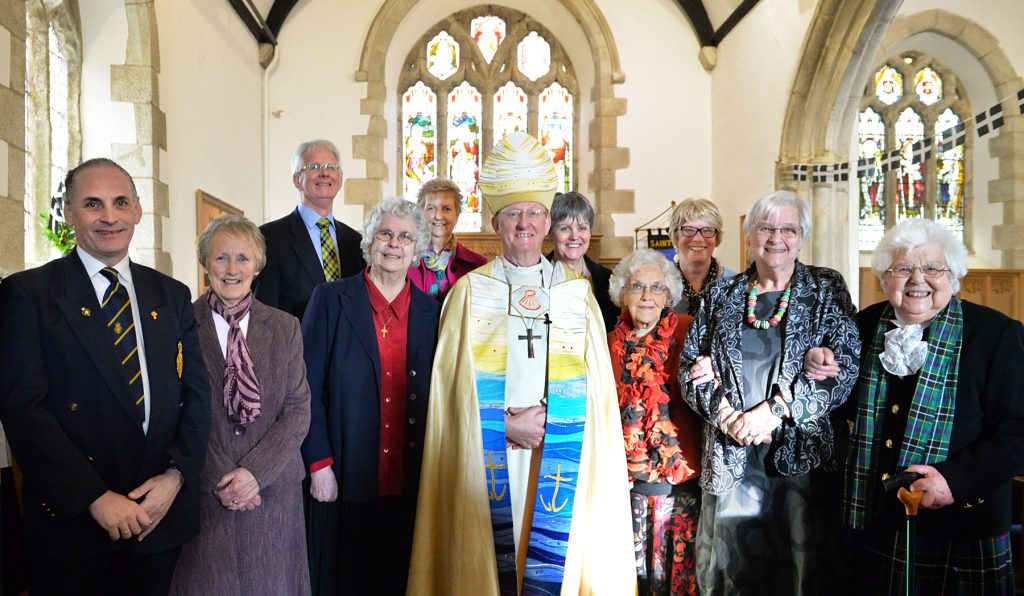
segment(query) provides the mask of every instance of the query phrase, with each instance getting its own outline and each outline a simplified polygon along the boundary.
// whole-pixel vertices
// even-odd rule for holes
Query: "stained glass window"
[[[549,72],[551,65],[551,52],[549,43],[534,30],[522,40],[518,46],[518,58],[517,63],[519,71],[533,82]]]
[[[491,62],[498,49],[505,37],[506,29],[506,25],[504,20],[494,15],[487,15],[479,17],[473,19],[471,23],[471,34],[473,39],[487,63]]]
[[[926,67],[915,74],[914,81],[914,86],[918,101],[926,105],[930,106],[942,100],[942,80],[936,71],[931,68]]]
[[[900,99],[903,95],[903,78],[902,74],[890,66],[886,65],[877,71],[875,78],[875,96],[883,103],[887,105],[891,105]]]
[[[896,219],[897,223],[909,217],[917,217],[923,215],[924,180],[923,176],[924,164],[920,163],[912,164],[912,144],[924,138],[924,125],[920,116],[911,108],[907,108],[900,115],[896,122],[895,129],[895,145],[901,152],[899,166],[897,170],[896,191],[897,208],[896,213]]]
[[[445,80],[457,72],[460,60],[459,43],[445,31],[440,31],[427,45],[427,70],[440,80]]]
[[[860,250],[874,250],[885,231],[884,175],[881,170],[881,164],[885,147],[885,126],[880,116],[872,108],[867,108],[859,115],[858,130],[858,159],[866,160],[868,165],[867,175],[859,177],[859,227],[858,242]]]
[[[478,180],[481,163],[480,159],[482,106],[480,93],[468,82],[464,81],[448,95],[447,113],[448,165],[448,177],[458,184],[463,194],[462,211],[455,231],[471,230],[478,231],[481,225],[480,193],[478,187]]]
[[[526,93],[510,80],[494,94],[494,128],[493,141],[495,145],[509,133],[518,131],[527,132],[527,119],[528,109]]]
[[[485,5],[459,11],[426,30],[406,56],[399,75],[397,87],[398,151],[402,164],[396,167],[396,192],[413,201],[425,182],[434,177],[448,177],[463,190],[462,212],[455,229],[457,233],[482,232],[485,207],[478,186],[479,170],[496,143],[513,131],[525,132],[537,139],[548,152],[559,174],[559,191],[577,189],[576,149],[579,134],[574,111],[579,88],[574,69],[557,37],[524,13],[500,5]]]
[[[965,146],[961,145],[938,154],[936,162],[937,183],[936,188],[936,219],[958,233],[963,233],[964,163]],[[948,107],[938,116],[935,126],[935,135],[937,139],[942,132],[959,124],[961,119]]]
[[[539,141],[549,153],[561,180],[560,186],[562,191],[569,191],[573,189],[572,180],[573,99],[571,94],[556,82],[552,84],[541,93],[539,103]]]
[[[964,89],[959,86],[958,78],[931,57],[919,52],[905,52],[891,57],[873,72],[865,87],[857,128],[857,158],[866,160],[875,167],[861,168],[858,174],[858,246],[863,251],[874,250],[885,230],[908,218],[917,217],[933,218],[961,237],[965,237],[965,214],[970,205],[971,189],[965,182],[971,161],[971,143],[939,152],[942,132],[962,124],[964,116],[973,113]],[[890,153],[895,151],[899,160],[884,174],[880,168]],[[922,141],[915,153],[913,145]]]
[[[415,201],[423,184],[436,176],[436,138],[437,96],[420,80],[404,94],[402,103],[403,141],[403,195],[407,200]]]

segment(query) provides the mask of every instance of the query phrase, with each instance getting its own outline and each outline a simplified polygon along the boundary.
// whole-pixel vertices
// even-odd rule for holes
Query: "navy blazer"
[[[130,265],[138,305],[149,380],[150,419],[146,435],[133,416],[134,398],[129,394],[95,292],[76,251],[65,257],[7,278],[0,288],[0,415],[14,454],[24,474],[24,530],[29,552],[38,557],[82,556],[122,548],[125,543],[113,542],[87,511],[90,504],[108,490],[125,495],[148,479],[165,471],[173,460],[186,482],[158,527],[143,542],[129,541],[134,554],[154,553],[183,544],[199,532],[198,483],[210,426],[210,389],[200,347],[189,291],[184,285],[152,269],[134,263]]]
[[[261,302],[289,313],[301,320],[314,287],[326,281],[321,262],[297,208],[286,216],[260,226],[266,242],[267,263],[254,282],[254,296]],[[360,234],[335,218],[335,227],[340,267],[340,278],[345,278],[362,271],[365,266],[360,245],[362,238]]]
[[[379,351],[365,276],[360,274],[342,280],[321,285],[315,289],[302,324],[307,377],[311,392],[311,419],[309,432],[302,446],[303,459],[306,466],[332,456],[341,499],[353,502],[371,502],[377,498],[380,439],[380,404],[381,376]],[[415,497],[418,491],[431,373],[436,342],[440,304],[413,286],[408,317],[406,430],[405,477],[406,496]]]
[[[957,393],[947,459],[933,465],[945,478],[954,499],[953,505],[934,510],[920,509],[916,522],[919,534],[942,540],[973,540],[992,537],[1010,530],[1012,479],[1024,471],[1024,378],[1019,372],[1024,353],[1024,325],[993,309],[962,300],[963,334],[957,380]],[[867,359],[886,301],[871,306],[858,313],[857,320],[863,344],[862,352]],[[893,495],[887,495],[888,503],[875,503],[875,511],[888,506],[899,509],[899,515],[889,515],[888,520],[897,519],[901,529],[904,520],[902,507]],[[882,421],[878,421],[875,428],[880,432]]]

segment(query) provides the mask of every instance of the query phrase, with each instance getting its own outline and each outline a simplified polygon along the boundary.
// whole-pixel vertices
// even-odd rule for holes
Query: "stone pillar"
[[[1024,116],[1017,115],[1006,118],[1004,125],[989,143],[989,149],[992,157],[999,159],[999,178],[988,182],[989,200],[994,203],[1003,203],[1003,224],[995,226],[993,232],[993,247],[1002,251],[1001,265],[1005,268],[1018,269],[1024,268]]]
[[[25,208],[25,106],[26,6],[24,0],[4,0],[0,5],[0,57],[5,63],[0,65],[0,267],[11,273],[25,269],[25,227],[26,223]]]
[[[163,247],[162,219],[169,216],[169,189],[160,179],[159,149],[167,149],[166,134],[166,117],[159,107],[159,47],[154,0],[125,0],[128,25],[128,36],[125,65],[111,65],[111,100],[133,103],[135,116],[136,144],[114,144],[111,149],[112,158],[123,166],[133,176],[143,208],[143,220],[136,229],[133,244],[139,261],[169,275],[174,272],[170,254]]]

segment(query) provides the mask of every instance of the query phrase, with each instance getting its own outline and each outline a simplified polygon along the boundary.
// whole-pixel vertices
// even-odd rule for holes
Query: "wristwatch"
[[[769,406],[771,414],[783,420],[789,420],[788,410],[783,400],[780,396],[776,395],[769,398]]]

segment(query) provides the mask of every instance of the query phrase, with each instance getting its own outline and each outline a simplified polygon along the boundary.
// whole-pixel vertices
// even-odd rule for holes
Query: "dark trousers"
[[[359,503],[340,500],[332,503],[307,502],[307,528],[313,596],[361,596],[367,594],[382,596],[404,596],[409,568],[415,515],[415,500],[404,497],[380,497],[372,503]]]
[[[32,559],[30,563],[31,571],[30,596],[92,596],[96,595],[125,596],[167,596],[176,563],[180,552],[180,547],[141,557],[133,557],[129,548],[125,547],[106,553],[63,559]]]

